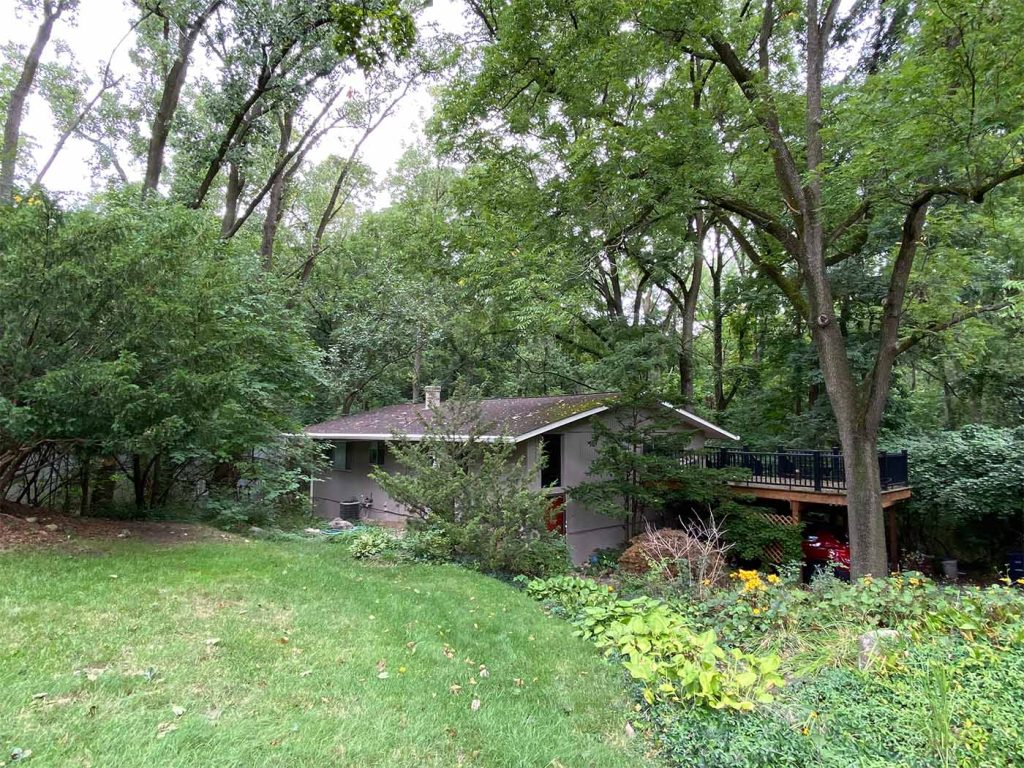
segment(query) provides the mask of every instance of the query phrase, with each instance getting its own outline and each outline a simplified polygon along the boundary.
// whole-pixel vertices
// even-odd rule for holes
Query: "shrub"
[[[528,468],[514,458],[516,447],[511,441],[491,441],[484,438],[495,430],[483,421],[478,405],[454,399],[435,412],[421,441],[395,441],[390,448],[403,471],[391,473],[379,468],[372,475],[389,496],[407,507],[423,525],[441,530],[452,544],[452,557],[473,563],[485,571],[537,575],[565,572],[570,564],[565,543],[547,532],[545,519],[551,499],[530,486],[535,468]]]
[[[399,539],[391,530],[376,526],[369,526],[358,529],[349,536],[349,552],[355,559],[376,559],[396,555],[399,550]]]
[[[577,619],[582,613],[584,608],[606,604],[615,600],[616,596],[612,587],[599,584],[591,579],[584,579],[572,576],[558,576],[553,578],[528,580],[520,576],[519,582],[524,583],[526,593],[533,598],[558,608],[562,614],[572,619]]]
[[[723,537],[730,543],[734,554],[744,561],[765,561],[768,553],[774,549],[781,555],[780,562],[788,562],[802,559],[802,527],[795,525],[778,525],[773,523],[764,515],[768,510],[755,507],[747,507],[740,504],[731,504],[724,525]]]
[[[451,560],[453,556],[453,545],[445,530],[439,527],[425,527],[417,529],[410,529],[400,541],[398,547],[404,556],[413,560],[429,562],[446,562]]]
[[[751,710],[757,704],[773,701],[772,690],[784,682],[777,672],[780,662],[777,656],[754,656],[735,649],[728,651],[719,646],[713,632],[693,633],[687,619],[662,601],[647,597],[624,600],[589,580],[568,579],[530,582],[527,586],[528,593],[537,598],[553,601],[562,606],[578,626],[580,635],[591,640],[608,655],[619,658],[625,669],[642,687],[642,695],[649,705],[658,702],[691,702],[717,709]]]

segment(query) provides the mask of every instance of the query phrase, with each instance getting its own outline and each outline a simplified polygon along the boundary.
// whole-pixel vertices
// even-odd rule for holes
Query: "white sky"
[[[57,56],[58,41],[65,43],[73,53],[78,65],[86,70],[95,82],[111,52],[128,31],[137,12],[121,0],[81,0],[78,11],[71,22],[62,17],[56,24],[43,61],[54,61]],[[362,156],[381,180],[391,170],[406,148],[422,137],[422,127],[432,108],[432,98],[424,87],[406,97],[394,115],[381,125],[364,146]],[[53,192],[87,193],[94,185],[88,161],[93,151],[92,144],[74,137],[66,144],[43,184]],[[22,125],[22,134],[35,142],[34,164],[24,175],[33,175],[49,155],[57,139],[48,105],[37,93],[32,93]],[[15,0],[0,0],[0,45],[14,42],[28,47],[34,37],[38,23],[30,14],[17,9]],[[436,23],[442,30],[458,32],[465,28],[462,4],[456,0],[437,0],[420,15],[420,23]],[[309,157],[315,161],[334,153],[348,155],[350,144],[342,134],[325,137]],[[132,42],[130,37],[120,47],[112,65],[113,75],[132,71],[133,67],[128,57]],[[202,67],[202,62],[196,61],[193,68]],[[386,203],[386,199],[378,199],[378,205]]]

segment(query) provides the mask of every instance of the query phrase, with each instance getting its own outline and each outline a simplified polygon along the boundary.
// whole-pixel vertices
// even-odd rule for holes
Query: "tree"
[[[561,0],[525,0],[481,12],[482,25],[495,38],[484,47],[478,68],[459,83],[455,127],[498,116],[512,135],[544,137],[545,128],[581,114],[603,121],[607,131],[597,140],[598,152],[628,157],[624,179],[665,175],[690,194],[691,206],[714,210],[761,277],[777,286],[810,335],[845,455],[853,571],[858,574],[885,572],[886,557],[876,448],[897,357],[935,333],[1007,305],[1005,298],[981,305],[962,295],[963,304],[942,318],[924,320],[919,303],[906,303],[918,253],[929,248],[928,213],[941,209],[960,214],[1024,175],[1020,146],[1022,113],[1010,104],[1024,89],[1022,65],[1005,57],[1005,35],[1024,31],[1024,9],[976,1],[904,3],[896,16],[880,3],[805,2],[799,9],[770,0],[756,3],[623,3],[584,7]],[[866,334],[847,335],[840,313],[847,284],[838,277],[849,272],[881,288]],[[616,98],[636,82],[650,83],[640,142],[617,145],[630,134],[617,131]],[[690,97],[696,82],[704,95],[699,104]]]
[[[441,530],[451,539],[456,554],[473,559],[486,569],[539,576],[562,572],[568,567],[568,554],[563,537],[546,531],[545,519],[551,500],[531,482],[538,467],[529,467],[518,457],[516,444],[512,440],[484,441],[483,436],[493,434],[495,428],[483,421],[479,407],[459,394],[431,414],[422,439],[411,443],[397,434],[387,447],[402,469],[393,473],[378,467],[371,475],[389,496],[406,507],[422,526]]]
[[[3,142],[0,148],[0,203],[10,203],[13,193],[19,144],[21,137],[21,125],[26,101],[33,86],[43,53],[50,39],[54,25],[62,14],[72,12],[77,6],[77,0],[42,0],[42,18],[33,41],[24,59],[20,75],[8,100],[4,125]]]
[[[597,455],[587,472],[591,479],[569,490],[570,497],[594,511],[612,518],[625,518],[629,537],[641,533],[644,520],[661,520],[673,510],[678,513],[693,505],[699,509],[718,508],[731,497],[727,481],[738,477],[735,471],[688,468],[680,459],[694,437],[692,432],[679,429],[679,421],[662,403],[662,399],[642,391],[633,391],[614,401],[612,424],[595,420],[592,444]]]
[[[316,374],[316,353],[275,279],[262,274],[257,257],[221,239],[215,218],[161,201],[140,202],[135,188],[97,201],[95,209],[66,213],[42,197],[32,197],[0,213],[0,312],[4,332],[0,338],[0,358],[5,361],[0,378],[0,497],[9,490],[19,467],[46,449],[72,456],[83,475],[84,488],[92,461],[107,458],[119,464],[132,483],[139,508],[163,503],[176,476],[193,471],[206,474],[215,465],[275,444],[281,433],[294,432],[304,403],[311,394]]]

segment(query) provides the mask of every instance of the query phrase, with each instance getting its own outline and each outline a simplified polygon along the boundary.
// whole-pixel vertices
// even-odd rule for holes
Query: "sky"
[[[122,0],[81,0],[77,14],[69,21],[62,17],[55,26],[43,62],[56,60],[59,40],[70,48],[78,64],[91,74],[95,80],[111,53],[129,30],[131,22],[137,13]],[[364,146],[363,158],[381,179],[392,169],[407,147],[414,145],[422,135],[422,126],[431,113],[432,99],[426,88],[421,87],[406,98],[394,115],[381,125]],[[82,139],[71,139],[66,145],[55,164],[47,174],[44,184],[51,191],[65,193],[86,193],[94,187],[88,160],[92,153],[92,145]],[[52,150],[57,138],[48,106],[38,94],[30,96],[21,131],[35,142],[33,175]],[[31,14],[19,9],[15,0],[0,0],[0,44],[16,43],[27,47],[34,37],[38,22]],[[434,23],[446,31],[461,31],[465,25],[461,3],[451,0],[437,0],[421,14],[420,23]],[[346,135],[340,133],[325,138],[317,149],[310,153],[310,160],[316,161],[333,153],[347,155],[351,144]],[[128,54],[132,46],[130,37],[119,46],[113,59],[112,70],[115,75],[132,69]],[[387,204],[386,195],[378,195],[377,205]],[[141,181],[141,167],[136,167],[136,175]],[[197,61],[196,70],[201,71],[202,63]]]

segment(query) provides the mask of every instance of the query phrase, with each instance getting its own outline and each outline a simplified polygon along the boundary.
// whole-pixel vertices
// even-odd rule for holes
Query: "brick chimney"
[[[429,385],[424,387],[424,401],[426,409],[432,410],[440,406],[441,400],[441,387],[437,385]]]

